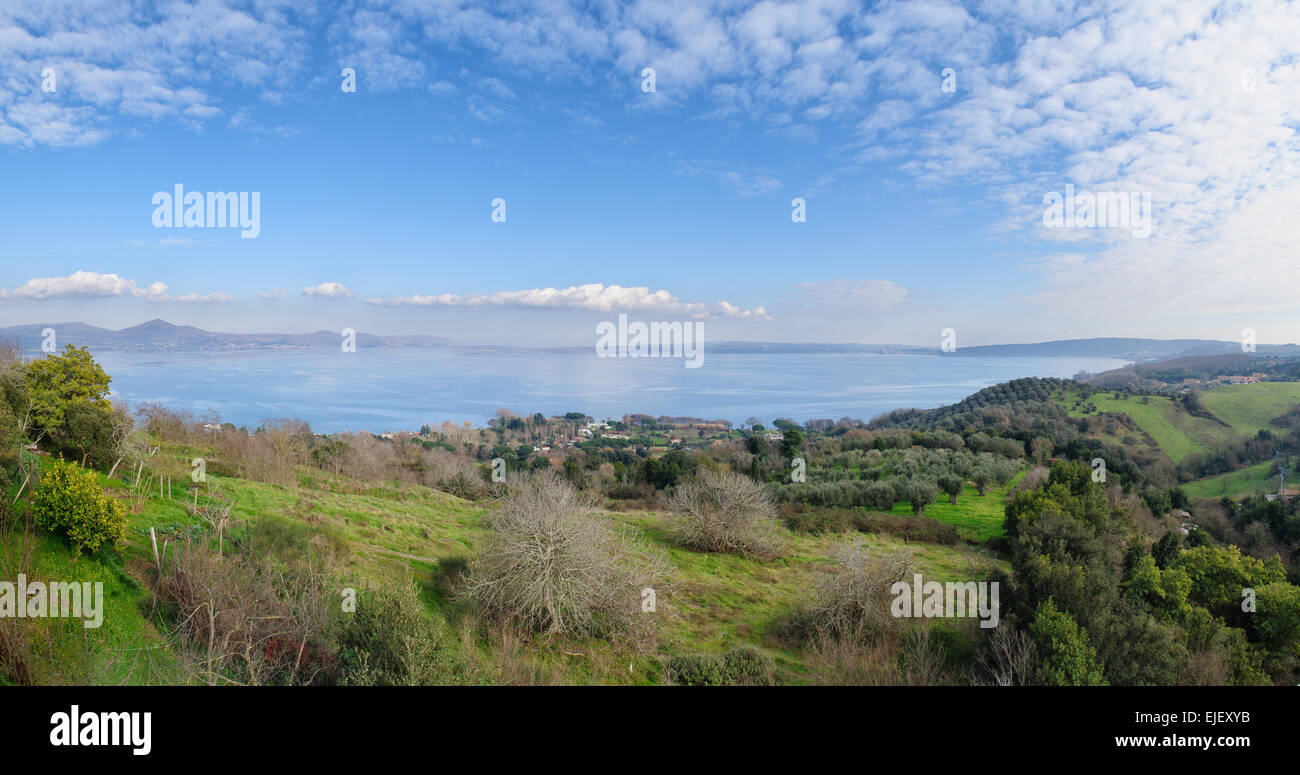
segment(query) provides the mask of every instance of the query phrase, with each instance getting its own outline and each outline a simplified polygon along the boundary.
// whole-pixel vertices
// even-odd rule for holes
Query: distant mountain
[[[926,354],[947,357],[1110,357],[1145,364],[1172,358],[1240,353],[1240,343],[1193,339],[1165,340],[1130,338],[1094,338],[1033,343],[959,347],[955,353],[944,353],[937,347],[891,344],[751,342],[740,341],[706,342],[707,353],[794,354]],[[76,322],[24,325],[0,328],[0,339],[17,339],[26,350],[39,351],[45,329],[55,329],[59,349],[67,343],[104,350],[147,351],[220,351],[337,348],[341,341],[341,332],[323,331],[301,334],[240,334],[215,332],[156,319],[116,331]],[[357,348],[448,347],[461,354],[591,353],[592,346],[532,347],[512,345],[452,345],[448,338],[428,335],[405,335],[385,336],[357,332]],[[1300,356],[1300,347],[1289,345],[1258,345],[1259,355]]]
[[[1151,390],[1172,386],[1198,385],[1223,377],[1244,377],[1261,374],[1270,379],[1293,381],[1300,376],[1300,348],[1292,344],[1267,348],[1261,347],[1254,353],[1235,352],[1220,354],[1181,356],[1103,372],[1089,377],[1085,381],[1100,387],[1112,389]]]
[[[1100,357],[1144,361],[1172,357],[1194,349],[1228,347],[1231,343],[1208,340],[1160,340],[1133,338],[1093,338],[1074,340],[1061,340],[1037,343],[960,347],[952,356],[1014,357],[1055,356]]]
[[[160,319],[154,319],[142,324],[118,330],[105,329],[77,322],[13,326],[0,329],[0,339],[17,339],[26,350],[38,351],[45,338],[42,332],[46,329],[54,329],[58,348],[70,344],[104,350],[147,351],[217,351],[338,348],[342,340],[340,332],[320,331],[304,334],[243,334],[211,332],[191,326],[179,326]],[[355,339],[357,348],[426,347],[447,346],[447,338],[425,335],[381,336],[358,332]]]
[[[707,348],[710,353],[847,353],[929,354],[947,357],[1091,357],[1112,358],[1145,363],[1176,357],[1240,353],[1240,342],[1192,339],[1166,340],[1135,338],[1091,338],[1034,343],[973,346],[959,346],[955,352],[943,352],[937,347],[890,344],[833,344],[811,343],[733,342],[710,343]],[[1260,354],[1292,355],[1300,353],[1296,345],[1259,345],[1257,349]]]
[[[1163,340],[1135,338],[1091,338],[1074,340],[1062,340],[1037,343],[960,347],[955,353],[945,354],[952,356],[1009,357],[1042,356],[1095,357],[1119,358],[1140,364],[1180,357],[1241,353],[1241,342],[1191,339]],[[1284,356],[1299,354],[1300,349],[1293,345],[1258,345],[1257,353]]]

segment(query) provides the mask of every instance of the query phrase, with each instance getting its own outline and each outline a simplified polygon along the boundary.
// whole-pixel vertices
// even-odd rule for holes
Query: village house
[[[1280,500],[1286,501],[1300,497],[1300,489],[1280,489],[1278,493],[1265,494],[1265,498],[1270,502]]]
[[[1185,510],[1179,509],[1173,511],[1171,515],[1179,520],[1180,526],[1180,530],[1183,536],[1187,536],[1192,531],[1200,527],[1191,521],[1192,514]]]

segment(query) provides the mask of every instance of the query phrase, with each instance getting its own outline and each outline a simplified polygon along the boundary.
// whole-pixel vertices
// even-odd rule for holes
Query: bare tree
[[[218,490],[207,494],[203,503],[199,504],[196,496],[196,505],[192,507],[194,514],[204,520],[218,536],[218,557],[223,553],[224,545],[224,529],[230,521],[235,501],[224,497]]]
[[[553,475],[539,475],[512,486],[497,512],[490,517],[488,539],[466,578],[466,593],[484,615],[503,619],[539,633],[622,638],[637,647],[648,647],[653,641],[654,624],[671,583],[665,556],[648,548],[637,531],[628,526],[616,526],[597,512],[591,497]],[[644,591],[649,589],[656,602],[655,612],[643,610]]]
[[[112,433],[113,452],[116,458],[108,474],[110,478],[124,461],[128,462],[128,470],[132,463],[142,461],[147,457],[149,446],[147,434],[141,429],[137,428],[131,418],[129,411],[125,405],[114,406]]]
[[[977,662],[979,673],[974,678],[973,683],[1002,686],[1027,685],[1032,682],[1036,656],[1036,647],[1025,631],[1016,629],[1001,623],[985,640],[978,653]]]
[[[929,686],[938,685],[942,682],[945,657],[945,649],[931,638],[931,631],[928,626],[922,625],[908,630],[903,637],[903,662],[906,668],[907,681],[910,685]]]

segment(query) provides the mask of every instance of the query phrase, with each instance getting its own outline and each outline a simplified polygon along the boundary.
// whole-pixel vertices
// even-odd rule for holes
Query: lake
[[[774,417],[838,419],[845,416],[866,420],[889,410],[906,407],[929,408],[954,403],[984,387],[1020,377],[1069,377],[1081,370],[1097,372],[1125,365],[1118,359],[1078,357],[993,358],[879,354],[708,354],[702,368],[687,369],[681,359],[597,358],[594,353],[534,354],[464,354],[440,347],[336,351],[138,353],[101,350],[93,354],[111,376],[113,395],[135,405],[148,400],[197,413],[213,410],[225,421],[254,428],[262,419],[289,417],[305,420],[318,432],[416,430],[423,424],[471,421],[480,426],[503,406],[521,414],[581,411],[601,419],[633,412],[743,421],[752,416],[769,423]]]

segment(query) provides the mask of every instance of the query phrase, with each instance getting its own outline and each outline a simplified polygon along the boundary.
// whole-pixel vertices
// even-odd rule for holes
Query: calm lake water
[[[344,352],[142,353],[103,351],[94,354],[112,377],[113,394],[135,405],[148,400],[199,413],[214,409],[224,421],[252,427],[267,418],[293,417],[308,421],[316,432],[411,430],[445,421],[484,423],[501,406],[522,414],[580,411],[602,419],[634,412],[726,419],[738,423],[754,415],[768,423],[780,415],[796,419],[853,417],[865,420],[898,407],[931,408],[956,402],[984,387],[1018,377],[1069,377],[1083,369],[1094,372],[1122,366],[1124,361],[1104,358],[992,358],[862,354],[708,354],[703,367],[688,370],[680,359],[601,359],[590,353],[532,355],[462,354],[447,350],[414,348]]]

